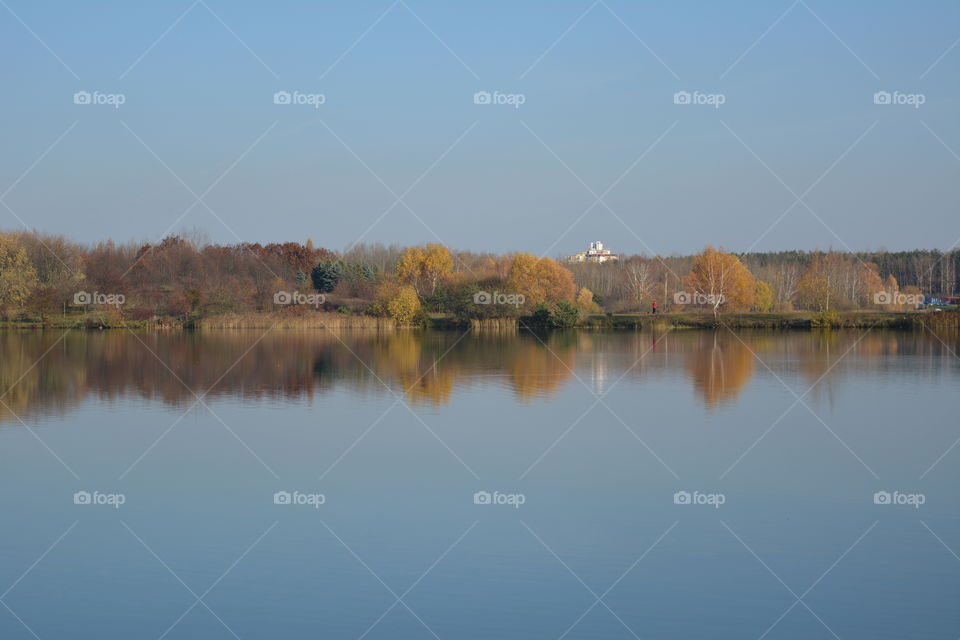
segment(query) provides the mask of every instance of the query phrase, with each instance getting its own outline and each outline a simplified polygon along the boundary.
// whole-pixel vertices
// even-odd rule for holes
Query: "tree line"
[[[403,325],[417,325],[427,314],[447,314],[461,319],[526,318],[560,327],[574,323],[579,314],[651,312],[655,303],[661,312],[700,311],[716,313],[734,311],[785,312],[805,310],[820,312],[865,309],[903,310],[917,306],[912,301],[921,296],[955,297],[960,276],[960,251],[858,252],[827,251],[736,254],[709,247],[695,256],[623,256],[619,261],[574,264],[526,253],[495,254],[452,250],[438,243],[415,247],[362,243],[341,252],[314,246],[313,242],[211,244],[177,234],[156,243],[115,243],[109,240],[88,247],[59,236],[32,232],[0,233],[0,315],[8,320],[39,321],[91,311],[128,320],[182,319],[229,313],[281,312],[300,315],[318,310],[388,316]],[[316,294],[303,305],[295,294]]]

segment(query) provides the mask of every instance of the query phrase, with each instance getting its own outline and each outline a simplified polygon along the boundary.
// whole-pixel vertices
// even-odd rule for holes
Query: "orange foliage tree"
[[[718,315],[721,306],[730,310],[742,310],[750,308],[754,301],[755,279],[750,272],[735,255],[716,250],[708,245],[704,252],[694,257],[691,271],[685,279],[685,284],[695,298],[695,302],[701,300],[710,305],[715,316]]]
[[[541,303],[554,304],[561,301],[572,302],[577,291],[572,273],[555,260],[548,258],[538,258],[532,254],[520,252],[514,255],[508,272],[507,287],[510,291],[523,295],[525,306],[530,309]]]

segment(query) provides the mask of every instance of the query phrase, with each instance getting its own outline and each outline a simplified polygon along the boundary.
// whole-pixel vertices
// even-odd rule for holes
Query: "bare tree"
[[[631,301],[635,302],[637,310],[641,312],[643,299],[651,285],[652,271],[648,262],[642,259],[635,259],[629,261],[624,268],[626,289],[629,293]]]

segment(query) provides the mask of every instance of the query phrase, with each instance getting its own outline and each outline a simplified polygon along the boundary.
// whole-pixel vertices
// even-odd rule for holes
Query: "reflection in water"
[[[841,380],[846,372],[881,369],[884,358],[917,356],[916,375],[923,375],[924,367],[959,367],[952,353],[960,351],[957,334],[841,331],[825,332],[770,332],[688,331],[665,334],[566,331],[539,335],[524,333],[508,335],[449,332],[400,332],[394,333],[273,331],[264,336],[254,331],[133,334],[122,332],[0,332],[0,422],[37,415],[66,413],[90,395],[107,401],[131,395],[177,406],[193,403],[195,393],[256,399],[312,399],[339,387],[360,395],[386,394],[385,386],[416,404],[438,406],[448,403],[458,390],[486,384],[503,384],[520,402],[549,397],[578,378],[599,395],[623,376],[636,379],[658,373],[682,370],[708,409],[716,409],[735,400],[755,375],[769,375],[766,365],[782,377],[816,385],[815,393],[830,394],[836,380]]]
[[[512,389],[519,399],[528,401],[553,394],[571,378],[576,365],[577,335],[574,331],[546,336],[534,336],[535,340],[526,340],[518,344],[516,349],[508,349],[509,357],[504,364]]]
[[[696,348],[687,356],[686,369],[697,391],[703,398],[709,408],[735,399],[749,380],[753,372],[755,360],[754,354],[739,337],[727,331],[699,333]]]

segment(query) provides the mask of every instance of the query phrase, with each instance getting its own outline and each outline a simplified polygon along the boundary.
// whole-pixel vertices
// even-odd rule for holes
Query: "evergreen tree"
[[[311,277],[314,288],[321,293],[331,293],[342,277],[342,269],[339,262],[324,262],[320,261],[313,269],[311,273]]]

